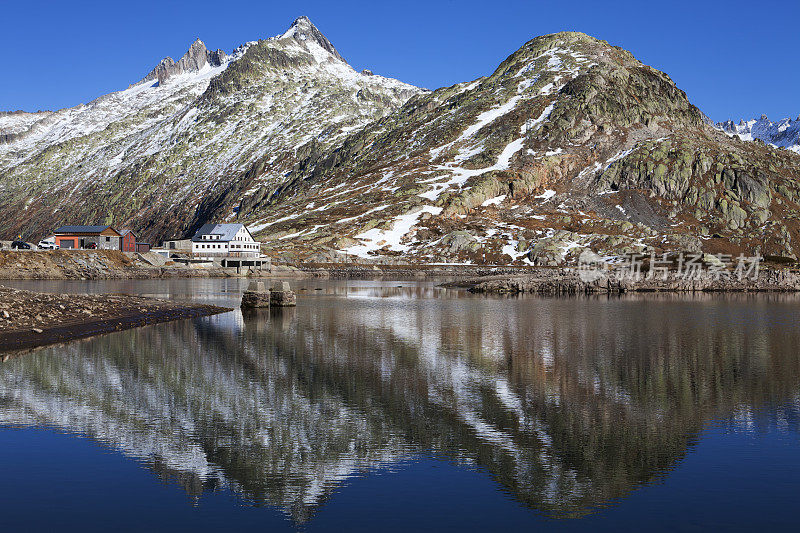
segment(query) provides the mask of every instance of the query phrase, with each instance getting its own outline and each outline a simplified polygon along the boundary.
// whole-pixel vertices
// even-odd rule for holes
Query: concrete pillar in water
[[[265,308],[270,307],[271,296],[270,291],[266,289],[263,281],[251,281],[247,289],[243,294],[241,302],[241,308]]]
[[[289,283],[285,281],[275,283],[271,292],[270,293],[270,305],[274,307],[291,307],[296,306],[296,295],[291,289]]]

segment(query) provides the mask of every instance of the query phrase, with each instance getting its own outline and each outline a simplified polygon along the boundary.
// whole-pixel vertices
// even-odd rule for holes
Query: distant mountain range
[[[737,125],[731,120],[715,125],[727,133],[738,135],[740,139],[751,141],[757,139],[776,147],[782,147],[800,153],[800,115],[794,121],[788,118],[775,122],[770,121],[765,114],[756,120],[740,121]]]
[[[381,260],[554,265],[572,262],[585,247],[604,255],[672,250],[795,257],[800,253],[798,121],[711,124],[667,75],[643,64],[627,51],[581,33],[567,32],[538,37],[525,44],[485,77],[430,91],[350,67],[323,34],[303,16],[281,35],[243,45],[229,54],[210,51],[198,40],[180,60],[165,59],[137,84],[84,105],[55,112],[0,114],[0,234],[39,236],[64,223],[109,223],[136,228],[148,241],[188,235],[205,222],[243,221],[278,257],[334,261],[356,257]]]

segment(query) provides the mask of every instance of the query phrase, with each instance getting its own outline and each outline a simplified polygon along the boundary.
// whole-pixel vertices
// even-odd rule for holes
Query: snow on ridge
[[[123,90],[103,95],[90,102],[42,116],[31,114],[0,115],[0,131],[7,133],[28,132],[22,138],[0,146],[0,156],[13,151],[12,156],[1,163],[6,167],[18,165],[49,145],[102,131],[112,124],[132,116],[146,109],[161,119],[168,119],[177,110],[169,108],[186,96],[196,98],[206,90],[211,79],[223,72],[231,63],[239,59],[255,42],[250,42],[235,49],[218,68],[207,64],[198,71],[171,76],[169,82],[162,86],[152,80],[139,82]],[[369,76],[356,72],[351,66],[337,58],[312,39],[300,42],[293,39],[288,43],[281,42],[279,46],[312,55],[325,74],[334,76],[354,89],[354,93],[363,88],[384,89],[399,92],[398,97],[408,96],[421,90],[413,86],[394,79],[376,75]],[[154,120],[145,120],[135,131],[126,130],[126,137],[153,126]],[[267,40],[281,40],[284,36],[278,36]],[[297,30],[295,25],[289,31]],[[126,129],[136,126],[129,124]]]
[[[396,79],[373,74],[369,75],[357,71],[342,58],[324,47],[315,39],[305,32],[314,30],[313,24],[305,17],[300,17],[287,31],[280,35],[266,39],[285,48],[292,48],[296,51],[306,52],[312,56],[316,64],[328,72],[343,80],[349,81],[354,85],[362,85],[366,83],[392,89],[420,91],[419,88]],[[310,26],[307,30],[302,26],[306,24]]]
[[[569,48],[556,47],[546,50],[539,55],[533,58],[513,76],[520,77],[532,71],[538,71],[565,72],[573,75],[577,74],[580,67],[589,67],[594,65],[590,58],[583,54]],[[579,67],[568,68],[564,64],[564,58],[571,58]],[[543,68],[537,68],[537,61],[547,57],[547,62]]]
[[[169,151],[175,144],[197,132],[206,133],[190,145],[186,154],[190,165],[183,173],[174,175],[178,189],[170,190],[171,195],[184,195],[211,183],[220,175],[240,170],[267,151],[287,151],[305,130],[304,142],[320,135],[325,119],[335,122],[336,116],[320,116],[311,91],[303,101],[289,101],[289,111],[274,109],[272,95],[268,94],[267,102],[249,122],[236,115],[220,125],[204,123],[204,116],[193,103],[207,88],[211,80],[244,54],[255,42],[238,47],[218,68],[206,65],[198,71],[174,75],[163,86],[151,81],[133,85],[124,90],[104,95],[89,103],[34,118],[24,114],[0,115],[0,125],[28,131],[23,137],[7,144],[0,144],[0,168],[15,169],[43,150],[69,139],[80,138],[73,149],[58,155],[57,167],[64,170],[61,185],[78,184],[87,179],[104,181],[124,166],[129,166],[141,158]],[[306,68],[292,69],[282,73],[274,82],[301,81],[310,75],[324,84],[339,84],[351,90],[357,111],[349,118],[350,124],[326,135],[326,143],[375,118],[381,107],[372,102],[360,102],[356,96],[359,90],[368,89],[378,94],[385,93],[399,107],[408,97],[421,90],[398,80],[358,73],[343,61],[334,60]],[[274,44],[293,54],[310,53],[297,40]],[[221,105],[234,105],[238,99],[235,95],[221,98]],[[260,124],[257,135],[253,135],[246,125],[251,122]],[[23,120],[34,124],[30,127],[18,126]],[[310,43],[321,54],[322,49],[315,41]],[[122,128],[108,128],[115,124],[123,124]]]
[[[423,91],[419,88],[399,80],[378,75],[377,74],[369,75],[358,72],[351,66],[348,63],[336,60],[337,61],[330,61],[320,62],[320,68],[326,73],[336,77],[354,88],[360,89],[366,87],[380,87],[385,89],[410,91],[415,93]],[[320,46],[313,43],[316,48],[325,51]]]
[[[17,113],[0,114],[0,134],[18,134],[24,132],[36,123],[44,119],[52,113],[48,112],[41,112],[35,113],[21,112]]]
[[[765,114],[759,118],[747,121],[741,121],[737,124],[730,120],[725,122],[714,124],[715,128],[726,133],[731,136],[735,136],[744,141],[752,141],[758,139],[776,148],[786,148],[800,154],[800,115],[795,120],[785,118],[773,123]]]
[[[196,72],[180,74],[170,78],[170,82],[160,86],[155,83],[141,83],[122,90],[104,95],[88,103],[57,111],[34,123],[28,135],[16,141],[0,146],[0,153],[12,150],[16,152],[25,150],[30,157],[48,145],[91,134],[105,129],[112,123],[126,118],[147,108],[154,109],[166,109],[174,102],[184,96],[198,96],[204,92],[212,78],[224,71],[230,63],[229,59],[218,67],[206,66]],[[12,161],[13,165],[25,160],[24,155],[22,160]],[[146,121],[145,126],[152,122]]]

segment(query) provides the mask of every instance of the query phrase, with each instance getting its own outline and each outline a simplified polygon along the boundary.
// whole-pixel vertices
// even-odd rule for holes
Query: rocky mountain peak
[[[310,20],[307,16],[301,16],[294,21],[289,28],[279,39],[291,38],[303,44],[310,42],[314,42],[329,53],[342,62],[346,62],[332,44],[319,30]]]
[[[207,64],[208,60],[207,55],[208,55],[208,51],[204,43],[198,38],[190,45],[189,49],[179,61],[178,64],[183,63],[186,70],[198,70]]]
[[[139,83],[156,80],[160,85],[164,83],[171,77],[180,74],[191,72],[196,72],[208,65],[213,67],[222,65],[228,57],[221,49],[209,51],[203,41],[197,38],[190,46],[187,52],[176,62],[170,57],[165,58],[144,78]]]

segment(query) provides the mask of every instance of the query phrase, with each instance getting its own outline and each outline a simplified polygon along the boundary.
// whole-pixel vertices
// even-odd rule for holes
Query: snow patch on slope
[[[458,165],[462,161],[459,158],[443,165],[436,165],[435,170],[451,172],[451,177],[447,182],[435,184],[428,190],[418,195],[419,196],[434,201],[446,190],[452,186],[463,186],[468,179],[495,170],[507,170],[510,166],[511,159],[522,149],[526,135],[545,121],[554,108],[555,103],[551,103],[543,111],[540,116],[525,123],[521,128],[521,137],[510,142],[502,151],[498,157],[497,163],[489,167],[478,169],[468,169]],[[516,105],[519,97],[512,97],[509,102],[513,101],[513,106],[505,105],[494,108],[478,117],[484,116],[484,120],[494,116],[493,120],[502,115],[495,115],[501,107],[510,110]],[[440,180],[438,176],[420,182],[425,183]]]
[[[365,242],[349,247],[342,251],[349,254],[367,258],[370,257],[370,252],[375,252],[388,246],[388,250],[403,252],[409,250],[411,246],[400,242],[417,223],[423,213],[430,213],[436,216],[442,212],[442,207],[425,206],[419,210],[396,217],[392,223],[390,229],[383,229],[373,228],[354,237]]]

